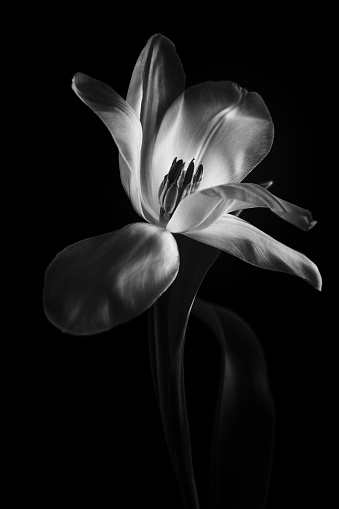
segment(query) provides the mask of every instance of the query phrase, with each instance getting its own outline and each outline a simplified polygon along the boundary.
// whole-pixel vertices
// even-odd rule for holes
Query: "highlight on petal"
[[[194,157],[196,166],[203,164],[204,170],[204,177],[199,189],[235,182],[240,182],[266,155],[270,150],[273,140],[273,124],[268,110],[262,99],[257,93],[249,92],[230,81],[202,83],[189,88],[171,105],[162,122],[156,141],[152,163],[152,173],[155,177],[155,194],[161,182],[174,157],[190,162]]]
[[[68,247],[59,253],[47,269],[45,277],[44,302],[45,313],[51,322],[62,331],[81,335],[99,333],[131,319],[149,308],[170,285],[176,277],[179,267],[179,254],[175,238],[167,231],[146,223],[133,223],[117,231],[101,235],[78,242]]]
[[[165,113],[172,102],[183,92],[185,83],[185,74],[180,60],[176,52],[174,44],[167,38],[159,34],[155,34],[148,40],[137,61],[133,71],[127,95],[126,101],[133,107],[141,121],[143,127],[148,123],[154,124],[158,128]]]
[[[220,197],[224,199],[225,206],[225,212],[228,213],[242,209],[258,207],[266,207],[283,219],[295,225],[304,230],[309,230],[317,223],[312,218],[310,211],[299,207],[275,196],[264,187],[257,184],[247,183],[240,183],[238,184],[229,184],[215,187],[204,190],[201,193],[211,198]]]
[[[303,254],[290,248],[279,242],[247,222],[234,215],[229,214],[225,214],[217,221],[204,230],[184,233],[189,237],[222,250],[256,266],[267,269],[285,272],[296,275],[306,280],[320,291],[322,284],[321,277],[317,266],[308,258]]]
[[[199,191],[187,196],[179,204],[172,217],[165,228],[173,233],[181,233],[205,229],[219,219],[223,214],[235,211],[239,215],[242,209],[258,206],[270,206],[273,211],[282,217],[305,229],[310,228],[316,223],[311,219],[311,214],[307,211],[277,198],[266,190],[266,189],[272,185],[272,180],[259,185],[253,184],[234,184],[222,186],[218,186]],[[231,198],[236,194],[239,187],[239,196],[242,189],[242,185],[244,190],[249,189],[247,198],[249,201],[252,197],[252,202],[245,202]],[[267,194],[266,202],[263,201]],[[253,203],[261,203],[255,206]],[[272,199],[268,200],[271,194]]]
[[[265,188],[265,189],[269,189],[273,184],[273,183],[272,179],[271,181],[267,181],[262,183],[259,183],[258,185]],[[243,209],[238,209],[234,210],[227,212],[230,213],[236,216],[238,216],[242,213]]]
[[[144,70],[145,66],[145,62],[148,57],[148,55],[152,53],[151,47],[159,37],[159,35],[153,35],[147,42],[144,48],[140,54],[133,70],[127,94],[126,99],[127,103],[134,109],[138,117],[140,118],[141,108],[143,93]]]
[[[210,196],[198,191],[184,198],[178,205],[166,227],[167,230],[173,233],[181,233],[204,229],[211,225],[222,216],[227,205],[224,201],[222,197],[216,194]]]
[[[140,122],[133,108],[118,94],[110,87],[106,84],[81,73],[77,73],[73,78],[72,87],[81,100],[95,112],[108,128],[120,152],[120,173],[122,184],[136,211],[141,217],[145,218],[142,208],[140,192],[140,160],[142,140],[142,130]]]
[[[157,200],[152,200],[151,192],[152,192],[153,177],[151,173],[150,160],[156,135],[166,111],[175,99],[183,92],[185,84],[185,76],[181,62],[176,52],[174,44],[168,39],[160,34],[156,34],[150,38],[140,55],[133,72],[127,96],[127,102],[133,107],[140,119],[143,131],[143,137],[141,167],[141,185],[143,198],[149,209],[154,210],[156,218],[159,211]]]

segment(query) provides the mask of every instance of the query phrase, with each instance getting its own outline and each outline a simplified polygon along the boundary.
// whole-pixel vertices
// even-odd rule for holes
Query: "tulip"
[[[304,230],[310,230],[315,224],[310,212],[273,195],[268,189],[270,184],[242,183],[244,179],[268,153],[273,141],[273,123],[265,103],[257,93],[247,91],[231,81],[207,82],[185,89],[185,75],[173,43],[161,35],[154,35],[147,43],[135,65],[125,100],[108,85],[81,73],[74,75],[72,86],[79,98],[96,113],[110,131],[119,151],[119,166],[122,185],[141,221],[127,225],[119,230],[77,242],[61,251],[51,263],[46,272],[44,296],[45,313],[49,320],[62,331],[77,335],[90,335],[109,330],[149,310],[149,332],[152,372],[171,459],[179,481],[186,507],[199,507],[193,472],[183,378],[183,350],[187,322],[199,287],[207,271],[222,250],[258,267],[285,272],[301,277],[320,290],[321,277],[315,264],[303,254],[286,246],[239,217],[240,210],[264,206],[283,219]],[[201,303],[196,305],[217,323],[217,313]],[[265,380],[261,353],[255,370]],[[258,385],[260,394],[269,394],[266,382]],[[252,334],[243,333],[252,346],[256,344]],[[271,399],[267,396],[267,408],[272,408]]]

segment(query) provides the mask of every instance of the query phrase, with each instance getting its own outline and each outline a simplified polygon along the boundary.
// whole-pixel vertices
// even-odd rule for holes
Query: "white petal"
[[[157,138],[152,163],[152,172],[155,177],[153,192],[155,196],[164,175],[168,170],[174,157],[182,158],[187,164],[194,158],[197,166],[202,163],[204,167],[204,176],[200,189],[233,182],[239,182],[263,159],[270,149],[273,141],[273,125],[268,110],[262,99],[257,93],[248,92],[232,82],[207,82],[190,88],[171,105],[164,118]]]
[[[156,219],[159,214],[159,205],[157,199],[153,200],[152,192],[153,186],[153,177],[151,170],[150,161],[156,136],[162,120],[171,103],[184,91],[185,77],[184,72],[173,43],[168,39],[160,34],[156,34],[150,38],[140,55],[134,69],[127,96],[127,102],[133,107],[140,119],[143,131],[143,138],[141,164],[141,187],[144,201],[149,211]]]
[[[242,209],[258,207],[263,207],[268,208],[280,217],[304,230],[308,230],[313,227],[316,223],[312,218],[311,212],[277,197],[260,185],[248,183],[241,183],[239,184],[228,184],[207,189],[201,192],[215,201],[219,197],[224,199],[225,206],[225,212],[228,213]]]
[[[228,193],[235,193],[239,186],[253,186],[255,191],[258,186],[260,189],[270,187],[273,181],[269,181],[260,185],[245,184],[218,186],[198,191],[186,197],[177,207],[172,217],[165,228],[173,233],[181,233],[199,230],[207,228],[222,216],[226,212],[257,206],[269,206],[267,205],[250,205],[247,201],[244,207],[240,206],[244,203],[228,197]],[[298,209],[304,213],[309,212],[289,204],[296,209]],[[283,204],[288,203],[271,196]],[[260,190],[256,193],[260,196]],[[251,194],[255,195],[254,190]]]
[[[202,192],[195,192],[182,200],[177,207],[172,217],[165,228],[172,233],[181,233],[204,229],[211,225],[222,216],[227,206],[222,197],[216,194],[212,196],[206,195]]]
[[[320,274],[315,264],[303,254],[292,249],[279,242],[247,222],[235,216],[226,213],[224,216],[204,230],[185,233],[189,237],[222,250],[256,266],[267,269],[281,271],[293,274],[305,279],[320,291],[322,282]]]
[[[179,267],[179,255],[176,242],[172,234],[156,226],[145,223],[136,223],[126,226],[120,230],[81,241],[68,247],[58,254],[46,271],[44,297],[45,312],[50,321],[63,331],[75,334],[93,334],[107,330],[140,314],[152,305],[171,284],[176,277]]]
[[[77,73],[74,77],[72,87],[81,100],[95,112],[108,128],[114,139],[118,147],[120,154],[120,173],[122,184],[136,211],[141,217],[145,217],[141,201],[140,186],[140,162],[142,138],[142,130],[140,122],[133,108],[110,87],[106,84],[81,73]]]
[[[138,117],[140,118],[141,109],[143,93],[143,87],[145,64],[149,55],[152,53],[152,48],[159,37],[159,35],[153,35],[147,42],[144,48],[140,54],[133,70],[127,94],[126,99],[127,103],[134,109]]]

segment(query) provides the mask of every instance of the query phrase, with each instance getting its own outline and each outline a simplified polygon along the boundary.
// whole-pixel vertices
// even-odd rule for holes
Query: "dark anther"
[[[193,178],[193,185],[195,185],[201,182],[202,177],[203,173],[203,166],[204,165],[200,164]]]
[[[176,161],[176,158],[175,158],[168,174],[168,181],[171,183],[175,182],[179,176],[181,172],[184,167],[185,163],[181,159],[178,161]]]
[[[194,158],[193,158],[188,167],[186,173],[183,183],[183,185],[184,187],[189,184],[191,183],[192,178],[194,170]]]

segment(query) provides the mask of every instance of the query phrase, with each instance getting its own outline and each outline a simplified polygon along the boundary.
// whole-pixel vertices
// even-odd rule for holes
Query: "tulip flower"
[[[45,307],[48,318],[62,330],[76,334],[91,334],[107,330],[138,315],[150,307],[174,281],[180,265],[178,248],[173,233],[178,233],[231,254],[259,267],[287,272],[301,276],[319,289],[322,282],[317,268],[306,256],[288,247],[230,212],[251,207],[266,207],[284,219],[305,230],[315,225],[309,212],[276,197],[259,185],[240,183],[246,176],[267,154],[273,141],[273,125],[267,108],[259,95],[245,90],[231,82],[207,82],[184,90],[184,74],[172,42],[158,34],[149,40],[134,68],[126,101],[107,85],[80,73],[74,76],[73,90],[101,119],[109,129],[119,149],[121,182],[135,210],[145,222],[131,224],[117,231],[79,242],[61,252],[49,267],[46,280]]]
[[[149,309],[151,363],[158,401],[171,457],[187,507],[198,507],[190,449],[188,422],[185,408],[182,359],[186,325],[199,285],[216,257],[223,251],[261,268],[286,272],[301,277],[317,288],[321,289],[321,277],[315,264],[303,254],[286,246],[239,217],[239,211],[248,208],[265,207],[286,221],[307,231],[315,225],[310,212],[273,195],[265,185],[241,182],[268,153],[273,141],[273,123],[265,103],[257,93],[250,92],[230,81],[207,82],[185,89],[184,71],[171,41],[161,35],[155,35],[148,40],[135,65],[125,100],[107,84],[80,73],[73,77],[73,90],[84,103],[92,109],[108,128],[119,150],[119,166],[122,185],[141,220],[115,231],[77,242],[58,254],[46,271],[44,304],[47,317],[56,327],[71,334],[84,335],[100,333],[132,319]]]

